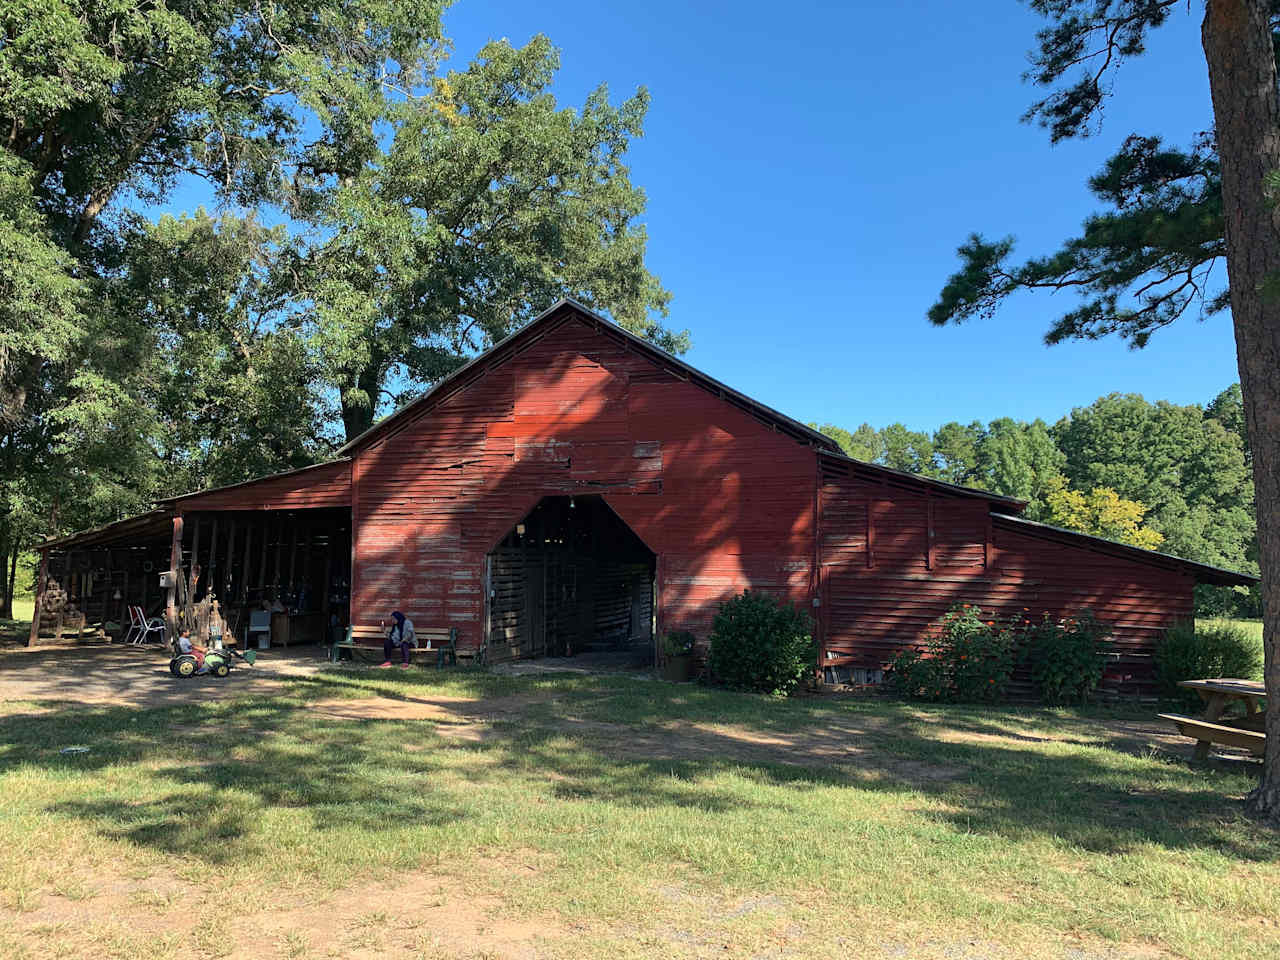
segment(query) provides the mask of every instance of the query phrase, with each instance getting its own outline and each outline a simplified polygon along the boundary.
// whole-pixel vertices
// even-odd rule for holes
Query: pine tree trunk
[[[1228,273],[1240,376],[1253,459],[1264,616],[1265,681],[1267,694],[1265,763],[1260,785],[1249,797],[1252,812],[1280,821],[1280,299],[1264,293],[1264,281],[1280,277],[1280,213],[1267,191],[1266,177],[1280,170],[1280,106],[1268,0],[1208,0],[1201,39],[1208,66],[1221,168]]]

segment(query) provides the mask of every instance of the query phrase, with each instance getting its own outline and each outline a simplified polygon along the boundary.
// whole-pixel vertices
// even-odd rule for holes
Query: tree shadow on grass
[[[1148,844],[1172,850],[1211,849],[1236,860],[1262,862],[1280,858],[1280,835],[1243,817],[1237,799],[1245,779],[1055,739],[1051,749],[1036,737],[1009,737],[1013,713],[936,707],[923,714],[909,705],[880,701],[852,709],[691,691],[633,681],[638,690],[576,682],[561,690],[541,677],[533,684],[503,682],[496,690],[551,693],[496,722],[470,724],[475,740],[443,736],[434,720],[320,718],[297,696],[146,710],[103,708],[0,718],[0,774],[22,767],[91,774],[114,765],[113,776],[78,798],[50,803],[49,812],[88,824],[103,835],[217,864],[256,850],[269,857],[269,839],[254,826],[265,812],[305,816],[312,831],[354,830],[371,834],[484,820],[491,797],[513,789],[517,796],[636,807],[694,809],[711,815],[787,811],[794,793],[836,788],[883,794],[888,803],[953,829],[1011,840],[1048,838],[1095,853],[1120,854]],[[830,762],[775,750],[779,732],[817,735],[836,721],[848,723],[849,750]],[[388,688],[404,699],[431,699],[430,685],[397,681]],[[733,731],[689,719],[733,717]],[[89,753],[64,755],[61,746],[89,745]],[[743,730],[768,735],[744,748]],[[734,779],[770,789],[746,791]],[[325,689],[308,677],[306,690]],[[484,710],[467,704],[471,719]]]

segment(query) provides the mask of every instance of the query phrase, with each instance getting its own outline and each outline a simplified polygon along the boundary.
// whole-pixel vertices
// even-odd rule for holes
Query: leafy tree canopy
[[[1045,522],[1146,549],[1155,549],[1163,543],[1164,537],[1159,532],[1142,525],[1146,508],[1142,503],[1122,498],[1113,489],[1097,486],[1087,493],[1066,488],[1060,477],[1046,497]]]

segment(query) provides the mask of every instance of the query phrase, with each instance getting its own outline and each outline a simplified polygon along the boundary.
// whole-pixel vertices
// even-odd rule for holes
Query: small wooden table
[[[1257,681],[1229,678],[1181,681],[1180,687],[1196,691],[1206,706],[1202,718],[1195,718],[1174,714],[1160,714],[1160,718],[1172,721],[1184,735],[1198,740],[1193,757],[1196,762],[1207,761],[1212,743],[1218,743],[1245,748],[1256,754],[1262,754],[1265,744],[1265,731],[1262,706],[1266,698],[1264,685]],[[1247,713],[1244,718],[1222,721],[1222,714],[1232,701],[1243,701]]]

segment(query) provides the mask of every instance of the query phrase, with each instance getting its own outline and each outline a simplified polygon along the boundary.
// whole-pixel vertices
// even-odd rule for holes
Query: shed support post
[[[33,646],[38,642],[40,625],[43,607],[47,590],[48,576],[48,550],[44,548],[41,552],[41,557],[36,596],[31,625],[26,646]]]
[[[331,604],[330,600],[334,550],[334,541],[336,537],[336,525],[331,524],[327,533],[325,555],[324,572],[321,587],[321,610],[327,644],[333,639],[330,632],[330,620]]]
[[[287,590],[294,598],[296,604],[296,566],[298,542],[298,529],[299,519],[296,514],[292,520],[291,526],[290,547]]]
[[[251,519],[246,519],[244,526],[244,540],[242,568],[240,582],[240,600],[242,604],[247,603],[250,578],[251,562],[251,549],[253,526]]]
[[[205,592],[206,597],[211,594],[220,594],[217,583],[218,563],[217,555],[218,551],[219,519],[219,514],[213,514],[208,558],[208,562],[205,569],[207,580]]]
[[[231,599],[231,591],[234,561],[233,563],[236,535],[239,524],[237,519],[233,517],[230,524],[227,536],[227,544],[225,554],[225,570],[223,576],[223,585],[221,593],[224,609]]]
[[[107,620],[113,619],[114,612],[112,608],[113,592],[113,550],[108,544],[105,555],[105,570],[102,600],[100,630],[101,634],[110,642],[111,638],[106,629]]]
[[[194,602],[197,595],[202,571],[199,556],[201,541],[202,519],[201,514],[196,514],[194,518],[193,543],[190,570],[190,578],[188,582],[191,602]]]
[[[177,613],[175,601],[176,595],[176,580],[181,568],[183,529],[183,518],[180,514],[173,518],[173,529],[171,541],[170,558],[166,599],[166,618],[167,626],[171,636],[176,634],[177,624]]]

